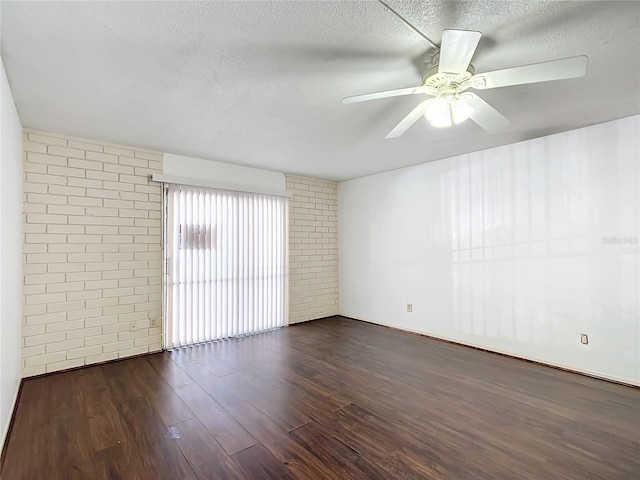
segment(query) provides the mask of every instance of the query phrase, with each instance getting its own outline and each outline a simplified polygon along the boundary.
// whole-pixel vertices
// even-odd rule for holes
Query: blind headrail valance
[[[243,185],[233,183],[215,182],[210,180],[181,177],[172,175],[154,173],[150,178],[155,182],[177,185],[182,185],[230,191],[269,195],[290,198],[292,194],[284,190],[275,189],[263,187]]]

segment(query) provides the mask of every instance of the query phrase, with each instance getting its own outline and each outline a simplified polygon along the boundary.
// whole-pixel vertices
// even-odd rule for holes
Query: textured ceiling
[[[2,2],[2,55],[23,126],[262,168],[339,180],[346,179],[509,143],[640,113],[640,2],[551,1],[387,1],[437,44],[445,28],[479,30],[483,35],[472,63],[479,72],[582,54],[589,55],[588,74],[582,78],[477,92],[513,122],[509,130],[490,136],[472,122],[439,131],[422,119],[399,139],[383,139],[390,129],[422,100],[416,95],[341,106],[341,97],[420,84],[423,59],[436,51],[377,1],[359,2],[66,2],[62,3]]]

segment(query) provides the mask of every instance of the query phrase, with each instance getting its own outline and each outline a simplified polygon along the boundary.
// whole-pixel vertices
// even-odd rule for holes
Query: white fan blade
[[[486,131],[489,133],[496,133],[507,128],[511,123],[508,119],[501,114],[490,105],[474,93],[466,92],[464,95],[464,101],[474,109],[474,110],[470,117],[473,121]]]
[[[515,85],[549,81],[573,78],[584,76],[586,72],[587,60],[587,56],[576,56],[567,58],[528,65],[504,69],[475,75],[472,79],[472,87],[478,89],[487,89]]]
[[[393,138],[397,137],[401,135],[407,130],[422,116],[423,116],[430,103],[434,99],[429,99],[424,101],[417,106],[404,118],[384,137],[387,138]]]
[[[346,97],[342,99],[342,104],[354,103],[371,100],[413,94],[423,94],[434,95],[436,92],[433,87],[421,86],[416,87],[412,87],[400,89],[378,92]]]
[[[466,72],[477,46],[481,36],[481,32],[458,30],[443,30],[442,40],[438,70],[439,73],[445,73],[460,74]]]

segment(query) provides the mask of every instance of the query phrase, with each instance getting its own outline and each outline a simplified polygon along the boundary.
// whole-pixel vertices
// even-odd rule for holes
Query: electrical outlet
[[[133,332],[137,331],[137,326],[135,322],[131,322],[130,327],[130,331]]]
[[[413,305],[411,303],[407,303],[407,312],[411,313],[413,309]]]
[[[588,335],[583,333],[582,335],[581,333],[580,339],[581,343],[586,345],[587,343],[588,345]]]

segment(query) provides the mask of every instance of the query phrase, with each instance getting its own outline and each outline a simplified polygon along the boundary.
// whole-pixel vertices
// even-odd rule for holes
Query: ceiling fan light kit
[[[450,127],[454,124],[459,124],[465,122],[473,113],[475,109],[465,102],[464,98],[464,94],[460,95],[456,94],[446,94],[431,100],[426,110],[424,115],[433,127],[440,128],[445,128]]]
[[[469,88],[479,90],[580,77],[586,74],[587,56],[578,56],[476,74],[474,68],[470,63],[481,37],[480,32],[448,29],[443,31],[442,42],[436,65],[431,67],[424,73],[421,86],[400,89],[346,97],[341,102],[345,104],[404,95],[426,95],[434,98],[423,101],[393,128],[385,138],[393,138],[402,135],[423,115],[434,128],[447,128],[464,122],[469,118],[489,133],[497,133],[509,127],[510,121],[486,102],[473,92],[466,92]]]

